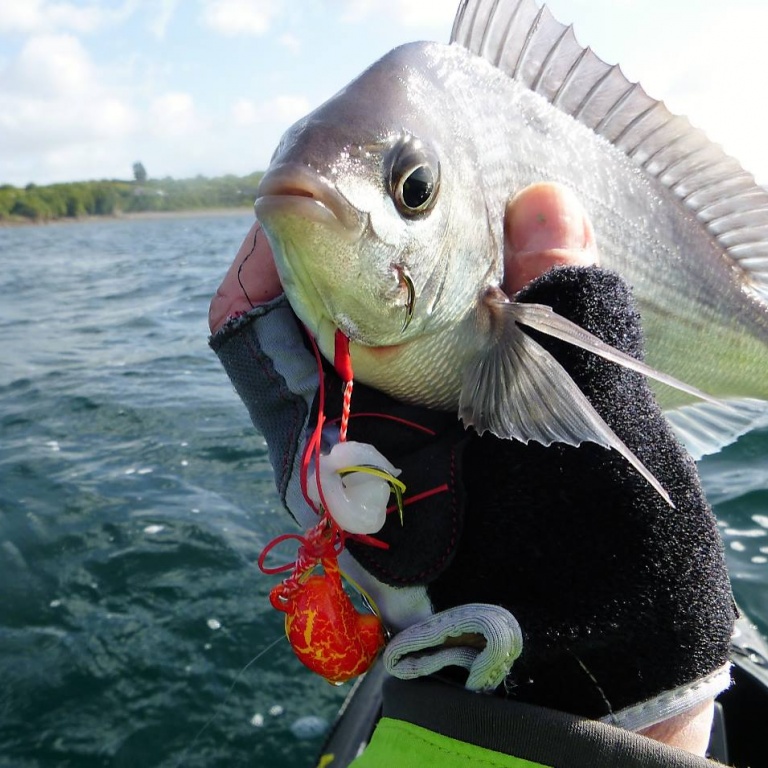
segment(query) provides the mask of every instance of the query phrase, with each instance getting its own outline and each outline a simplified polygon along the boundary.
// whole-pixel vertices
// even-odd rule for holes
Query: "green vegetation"
[[[29,221],[40,222],[60,219],[139,212],[172,212],[216,208],[248,207],[252,205],[262,173],[258,172],[244,177],[230,175],[216,178],[196,177],[191,179],[175,180],[171,178],[148,179],[142,163],[135,163],[134,168],[135,181],[108,180],[68,183],[39,186],[32,184],[19,188],[9,185],[0,185],[0,223]]]

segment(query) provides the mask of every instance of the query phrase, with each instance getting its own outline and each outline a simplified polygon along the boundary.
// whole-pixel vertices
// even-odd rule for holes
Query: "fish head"
[[[272,247],[280,279],[294,311],[317,339],[324,354],[332,355],[334,330],[339,329],[355,343],[369,347],[401,345],[466,313],[476,297],[481,276],[466,272],[487,273],[488,217],[473,146],[461,116],[449,103],[435,67],[451,48],[427,43],[414,43],[395,49],[324,104],[291,127],[282,138],[259,188],[254,209]]]

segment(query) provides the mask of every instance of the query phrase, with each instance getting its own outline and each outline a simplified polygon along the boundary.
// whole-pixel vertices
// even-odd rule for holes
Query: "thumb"
[[[228,318],[248,311],[258,304],[270,301],[280,295],[283,291],[269,245],[259,223],[255,222],[242,244],[233,262],[211,301],[209,308],[209,326],[211,333],[215,333],[224,325]]]
[[[503,291],[509,295],[516,293],[530,281],[557,265],[587,266],[597,264],[598,257],[594,231],[582,204],[570,189],[556,183],[538,183],[524,188],[507,204],[504,226],[505,238]]]

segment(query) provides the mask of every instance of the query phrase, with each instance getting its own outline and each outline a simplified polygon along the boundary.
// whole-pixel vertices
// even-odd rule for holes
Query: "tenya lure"
[[[395,493],[398,509],[402,517],[404,484],[395,477],[400,472],[371,445],[346,440],[351,404],[353,377],[347,338],[337,331],[334,365],[345,384],[339,442],[326,455],[320,452],[322,428],[325,421],[323,375],[319,352],[315,349],[320,379],[318,421],[306,447],[302,464],[301,483],[304,497],[319,516],[318,523],[303,535],[285,534],[274,539],[260,554],[258,565],[267,575],[292,571],[289,576],[270,591],[270,601],[273,607],[285,614],[285,632],[295,654],[304,665],[330,682],[340,684],[367,671],[385,644],[384,628],[378,614],[358,612],[344,588],[338,558],[349,536],[375,546],[387,546],[371,536],[384,525],[390,493]],[[264,562],[267,555],[276,545],[290,539],[298,540],[299,546],[295,561],[279,567],[267,567]],[[310,477],[310,465],[313,459],[315,469]]]

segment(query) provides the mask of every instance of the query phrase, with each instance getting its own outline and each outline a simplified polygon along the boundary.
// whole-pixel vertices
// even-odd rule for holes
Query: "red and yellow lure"
[[[342,683],[367,671],[386,642],[383,626],[377,615],[359,613],[344,589],[336,555],[331,552],[321,556],[318,563],[311,565],[302,573],[294,572],[293,576],[273,588],[270,594],[270,602],[274,608],[285,613],[285,628],[287,637],[296,655],[305,666],[334,684]],[[308,533],[309,538],[329,538],[329,528],[322,524]],[[297,563],[308,556],[302,544]],[[317,565],[322,566],[322,575],[316,572]]]
[[[332,683],[340,684],[367,671],[385,644],[385,631],[378,615],[360,613],[354,606],[343,585],[338,556],[344,548],[345,539],[350,536],[375,546],[387,546],[364,532],[351,530],[348,522],[343,529],[339,523],[354,517],[354,501],[351,510],[339,510],[338,521],[334,516],[334,506],[339,504],[339,494],[329,495],[334,502],[329,508],[321,481],[320,437],[324,419],[324,397],[321,385],[318,422],[305,453],[301,474],[302,490],[306,500],[319,515],[319,522],[303,535],[285,534],[270,542],[259,557],[259,568],[269,574],[291,571],[291,575],[271,590],[270,601],[273,607],[285,614],[285,632],[295,654],[303,664]],[[381,456],[383,468],[367,466],[346,466],[324,474],[324,481],[331,479],[341,487],[341,479],[353,473],[373,476],[394,490],[401,516],[404,485],[393,476],[397,471]],[[352,372],[347,339],[337,332],[335,366],[345,385],[339,444],[345,444],[352,390]],[[288,539],[300,542],[295,562],[275,568],[265,566],[264,559],[274,546]],[[315,463],[314,481],[318,491],[309,492],[309,464],[313,456]],[[373,514],[374,523],[368,523],[371,511],[366,509],[366,524],[382,527],[382,514]],[[370,446],[362,445],[362,456],[377,451]],[[315,350],[322,377],[319,353]],[[373,495],[381,499],[379,488]],[[384,499],[390,495],[386,489]]]

